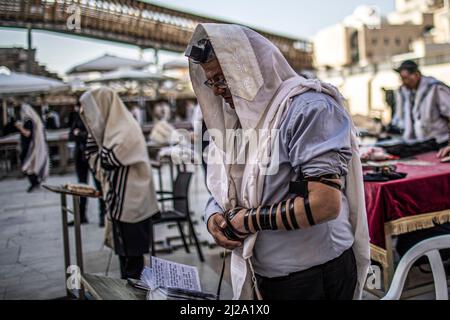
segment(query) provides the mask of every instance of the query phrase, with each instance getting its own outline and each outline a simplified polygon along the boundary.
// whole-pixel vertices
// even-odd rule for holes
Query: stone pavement
[[[62,227],[59,195],[52,193],[41,188],[31,193],[26,192],[28,181],[22,178],[17,180],[13,178],[0,181],[0,299],[52,299],[65,296],[64,259],[62,237]],[[111,260],[111,249],[102,246],[104,229],[98,227],[98,201],[91,198],[88,202],[88,216],[90,223],[82,226],[82,237],[85,272],[103,274],[107,271],[109,276],[119,277],[119,269],[117,257],[113,255]],[[209,195],[204,186],[202,173],[195,175],[191,181],[190,206],[198,223],[196,227],[203,242],[213,243],[212,239],[204,226],[201,215]],[[184,263],[197,263],[197,254],[193,245],[190,254],[186,254],[183,249],[178,249],[169,254],[162,254],[157,256]],[[218,271],[220,266],[219,249],[211,249],[206,244],[202,248],[208,264]],[[169,228],[165,225],[157,225],[155,229],[156,241],[163,240],[168,236],[179,235],[176,228]],[[58,185],[77,181],[75,174],[59,176],[54,174],[46,183]],[[70,233],[72,263],[75,263],[75,255],[73,227]],[[164,184],[167,188],[168,182],[166,177]],[[163,175],[168,178],[168,173]]]

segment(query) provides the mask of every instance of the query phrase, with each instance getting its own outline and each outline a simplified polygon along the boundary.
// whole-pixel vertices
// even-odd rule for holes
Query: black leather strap
[[[227,220],[233,220],[236,215],[242,208],[240,207],[236,207],[234,208],[228,212],[227,216]]]
[[[265,207],[262,206],[257,209],[257,214],[259,211],[259,220],[262,231],[263,229],[264,231],[266,222],[267,219],[265,211],[266,211],[266,207]]]
[[[258,224],[257,221],[257,217],[256,212],[252,211],[251,218],[252,216],[252,221],[254,230],[258,230],[260,229]]]
[[[298,181],[291,181],[289,188],[290,193],[295,194],[303,198],[304,200],[305,213],[308,221],[311,226],[315,226],[315,222],[312,213],[309,201],[308,192],[308,182],[318,182],[326,185],[341,191],[343,187],[338,183],[328,179],[340,179],[340,176],[335,174],[324,175],[319,177],[305,177],[301,171],[298,178]],[[290,211],[290,216],[294,227],[298,228],[298,224],[295,218],[294,210]]]
[[[234,208],[227,213],[225,214],[225,218],[227,225],[224,231],[225,236],[230,240],[235,241],[242,241],[244,237],[248,236],[248,233],[243,233],[234,228],[231,222],[236,215],[243,208],[237,207]]]
[[[336,189],[340,191],[342,190],[342,186],[338,183],[333,181],[325,180],[323,180],[319,181],[323,184],[325,184]]]
[[[301,228],[299,226],[297,220],[295,216],[294,205],[295,199],[291,199],[289,205],[288,209],[290,217],[291,222],[294,229],[297,230]]]
[[[304,196],[304,203],[305,211],[308,221],[311,227],[315,225],[315,221],[314,221],[311,209],[309,202],[309,199],[308,194],[305,198]]]
[[[250,213],[254,210],[253,209],[251,210],[247,210],[244,216],[244,227],[247,232],[250,232],[249,225],[249,217]]]
[[[237,236],[237,234],[232,230],[236,230],[229,224],[227,224],[227,227],[223,230],[224,234],[227,238],[228,239],[232,241],[238,241],[242,240],[241,238]]]
[[[321,179],[340,179],[340,176],[337,174],[328,174],[320,176]],[[309,178],[308,176],[307,180]]]
[[[272,205],[270,209],[270,220],[271,230],[278,230],[276,219],[277,207],[278,206]]]
[[[293,194],[295,194],[302,197],[307,193],[307,181],[303,180],[299,181],[291,181],[289,185],[289,192]]]
[[[262,229],[265,229],[268,223],[268,219],[267,214],[263,214],[267,211],[267,208],[265,208],[265,211],[263,211],[264,207],[259,207],[257,211],[258,213],[259,211],[259,217],[260,225]]]
[[[331,179],[340,179],[340,176],[335,174],[331,174],[329,175],[325,175],[318,177],[304,177],[302,174],[298,181],[291,181],[289,187],[289,192],[298,196],[305,197],[308,192],[308,182],[312,181],[315,182],[319,182],[323,184],[327,185],[341,191],[342,189],[341,185],[336,182],[328,180]]]
[[[280,212],[283,224],[286,230],[292,230],[287,218],[287,201],[285,201],[281,203],[281,205]]]
[[[271,230],[270,217],[270,210],[271,206],[264,206],[259,208],[261,230]],[[261,223],[262,221],[262,225]]]
[[[336,182],[328,180],[326,179],[340,179],[338,176],[332,175],[331,174],[331,178],[327,176],[315,177],[306,178],[307,182],[308,181],[318,182],[329,186],[341,191],[342,188],[340,184]]]

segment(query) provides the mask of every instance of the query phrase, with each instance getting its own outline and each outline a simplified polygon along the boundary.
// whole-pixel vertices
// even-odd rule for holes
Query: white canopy
[[[5,67],[0,67],[0,95],[6,96],[9,95],[30,94],[45,93],[55,92],[70,89],[70,86],[61,81],[45,77],[22,73],[18,73],[11,71]]]
[[[188,69],[189,68],[188,59],[184,58],[180,58],[182,59],[175,59],[163,64],[163,70],[184,69]]]
[[[118,57],[113,55],[105,54],[105,55],[87,62],[77,65],[71,68],[67,73],[68,74],[88,72],[105,72],[119,69],[120,68],[132,68],[137,69],[145,67],[151,63],[144,61]]]
[[[118,70],[109,72],[103,74],[98,78],[87,81],[85,82],[100,82],[123,81],[136,81],[141,82],[152,81],[159,82],[167,80],[176,80],[161,74],[138,70],[132,70],[128,69],[126,70],[120,69],[122,70]]]

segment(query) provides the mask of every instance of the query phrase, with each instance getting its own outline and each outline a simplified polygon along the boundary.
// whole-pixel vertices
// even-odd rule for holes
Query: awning
[[[105,55],[87,62],[77,65],[71,68],[67,73],[68,74],[80,73],[95,72],[106,72],[116,70],[122,68],[138,69],[143,68],[151,64],[150,62],[139,60],[118,57],[113,55],[105,54]]]
[[[51,93],[70,89],[70,86],[61,81],[45,77],[22,73],[14,72],[5,67],[0,67],[0,96],[10,96],[15,95],[28,94]]]
[[[177,80],[159,73],[154,73],[146,71],[136,70],[117,70],[109,72],[103,74],[97,78],[87,81],[87,83],[100,82],[125,81],[129,81],[148,82],[152,81],[156,82],[160,82],[168,80]]]
[[[188,60],[187,58],[183,59],[177,59],[169,61],[168,62],[163,64],[163,70],[185,69],[187,69],[189,68]]]

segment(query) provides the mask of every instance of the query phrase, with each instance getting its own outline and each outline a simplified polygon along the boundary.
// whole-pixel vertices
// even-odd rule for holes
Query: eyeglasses
[[[215,87],[219,89],[227,89],[228,87],[228,85],[225,79],[221,79],[217,81],[210,80],[206,80],[204,83],[204,85],[205,85],[211,89],[212,89]]]

